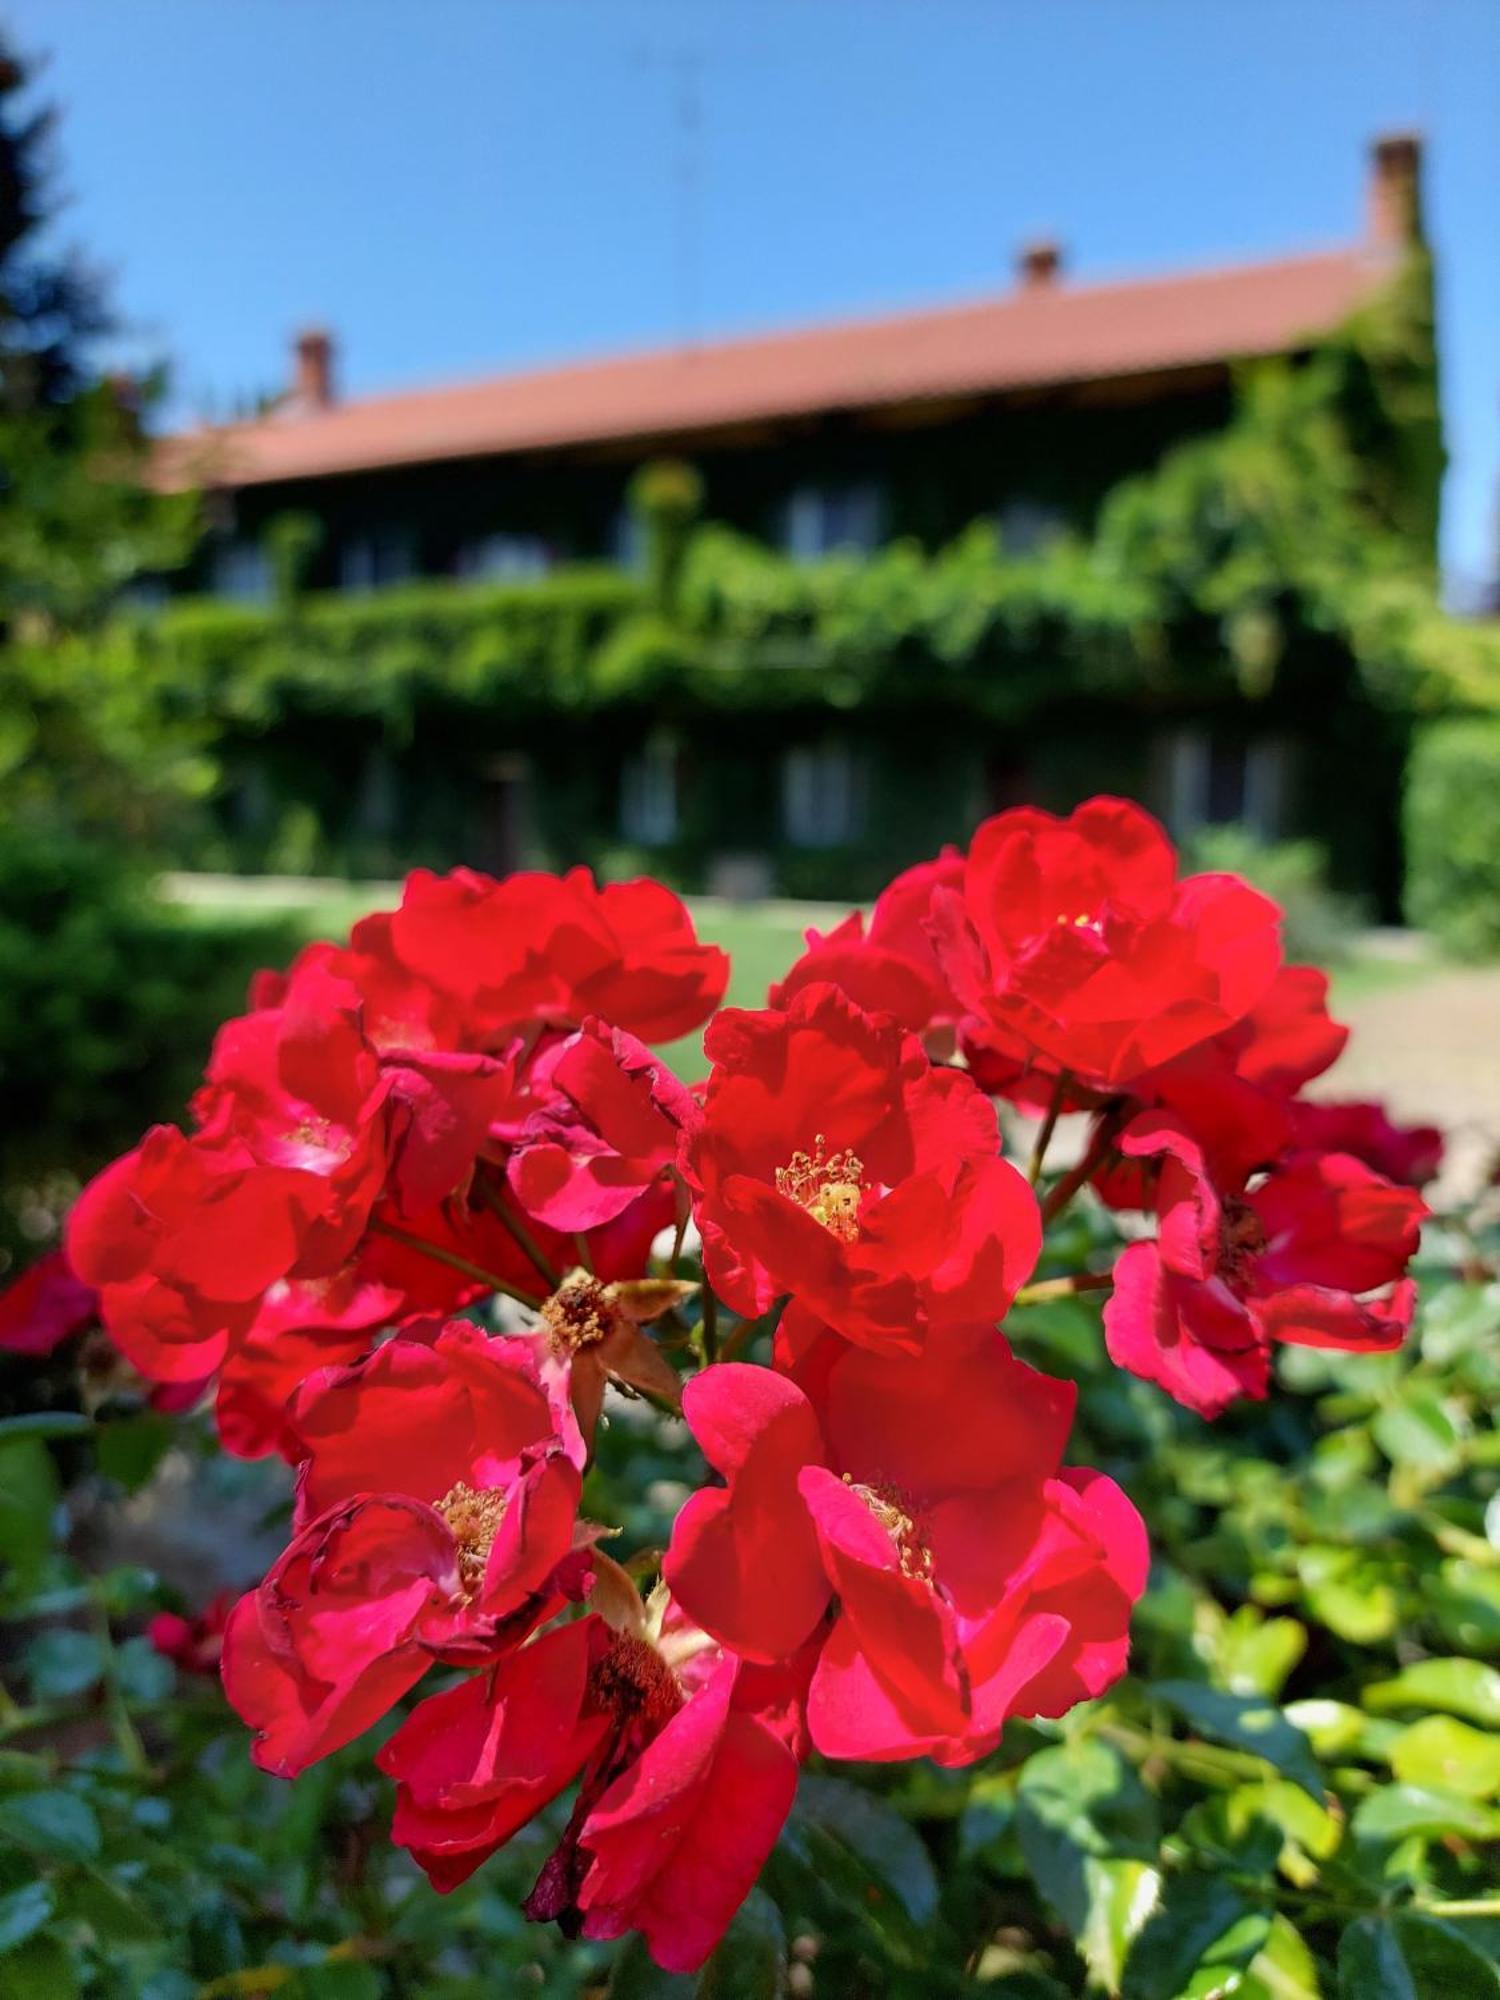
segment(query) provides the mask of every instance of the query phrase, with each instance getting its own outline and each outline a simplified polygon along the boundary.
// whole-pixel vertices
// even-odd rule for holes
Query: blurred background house
[[[395,716],[372,689],[296,694],[231,745],[219,823],[237,864],[304,862],[376,873],[413,860],[648,866],[692,890],[852,894],[1024,798],[1062,808],[1101,786],[1143,797],[1185,838],[1207,824],[1242,823],[1264,840],[1308,832],[1329,845],[1338,879],[1394,907],[1402,733],[1276,577],[1230,620],[1241,669],[1227,680],[1192,663],[1207,635],[1178,634],[1179,671],[1168,672],[1162,608],[1107,593],[1122,556],[1099,539],[1135,487],[1242,424],[1248,370],[1306,371],[1342,353],[1323,406],[1341,425],[1362,490],[1385,507],[1416,563],[1433,564],[1441,458],[1434,397],[1396,410],[1382,390],[1380,348],[1357,330],[1399,298],[1407,378],[1433,378],[1430,271],[1421,234],[1419,140],[1395,133],[1369,149],[1365,216],[1344,248],[1125,283],[1071,284],[1058,243],[1024,245],[1008,292],[973,304],[617,357],[386,396],[341,398],[333,335],[312,329],[296,337],[287,391],[251,420],[175,435],[158,447],[156,477],[205,493],[208,534],[172,585],[237,607],[180,627],[211,681],[233,679],[251,651],[274,643],[305,679],[338,658],[357,679],[360,645],[402,683]],[[965,648],[891,602],[862,634],[830,646],[829,622],[892,560],[928,589],[961,547],[979,630]],[[535,656],[489,680],[521,624]],[[1017,616],[983,619],[996,592]],[[766,592],[788,600],[763,622]]]

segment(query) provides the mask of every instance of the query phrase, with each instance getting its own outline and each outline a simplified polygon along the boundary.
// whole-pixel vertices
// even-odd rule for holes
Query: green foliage
[[[202,921],[161,905],[131,861],[101,840],[7,828],[0,820],[0,1094],[7,1110],[0,1136],[0,1273],[23,1232],[35,1239],[47,1212],[65,1205],[82,1174],[133,1142],[146,1125],[185,1106],[219,1021],[242,1009],[247,978],[261,964],[285,961],[297,941],[283,922]]]
[[[1405,828],[1408,858],[1407,905],[1411,922],[1433,930],[1449,948],[1464,956],[1480,957],[1500,952],[1500,720],[1474,718],[1429,724],[1419,733],[1408,770],[1405,804]]]
[[[566,1817],[566,1800],[451,1897],[436,1897],[385,1838],[390,1800],[363,1743],[285,1785],[257,1774],[214,1685],[176,1674],[138,1636],[163,1591],[149,1575],[80,1562],[69,1514],[104,1479],[149,1501],[156,1461],[139,1428],[159,1422],[117,1395],[95,1418],[0,1428],[0,1992],[88,2000],[212,2000],[268,1992],[294,2000],[470,2000],[534,1990],[591,2000],[754,2000],[770,1995],[907,2000],[994,1994],[998,2000],[1496,2000],[1500,1793],[1500,1282],[1480,1276],[1500,1252],[1495,1226],[1467,1218],[1429,1246],[1419,1330],[1402,1353],[1365,1356],[1288,1349],[1279,1395],[1206,1426],[1106,1363],[1095,1300],[1019,1307],[1006,1328],[1023,1354],[1080,1383],[1079,1457],[1120,1479],[1144,1510],[1156,1557],[1126,1681],[1061,1721],[1011,1725],[996,1756],[968,1771],[904,1765],[810,1769],[760,1887],[701,1976],[663,1976],[639,1946],[582,1946],[522,1922],[518,1905]],[[683,1428],[636,1406],[605,1432],[586,1505],[625,1524],[621,1554],[659,1545],[692,1463]],[[282,1490],[272,1469],[236,1467],[255,1513]],[[211,1448],[180,1424],[175,1439],[191,1459]]]
[[[0,34],[0,630],[50,634],[92,622],[123,584],[142,569],[173,567],[190,548],[196,511],[192,498],[159,496],[142,478],[146,447],[139,414],[161,385],[128,386],[92,379],[90,351],[113,324],[100,282],[75,256],[57,254],[49,230],[57,204],[51,174],[55,113],[34,101],[31,65],[18,59],[7,36]]]

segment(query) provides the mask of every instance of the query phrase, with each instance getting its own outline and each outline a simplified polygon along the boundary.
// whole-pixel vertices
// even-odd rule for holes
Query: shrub
[[[8,1242],[41,1226],[35,1191],[57,1170],[84,1171],[132,1139],[143,1124],[178,1113],[198,1078],[214,1028],[241,1005],[247,977],[259,964],[283,961],[298,940],[283,921],[209,921],[167,908],[135,867],[97,839],[0,828],[0,1098],[6,1107],[0,1150],[0,1270]],[[16,1218],[23,1212],[33,1218],[23,1233]]]
[[[1409,765],[1404,810],[1407,853],[1407,910],[1411,922],[1433,931],[1454,953],[1475,958],[1500,954],[1500,719],[1475,718],[1431,723],[1420,733]]]

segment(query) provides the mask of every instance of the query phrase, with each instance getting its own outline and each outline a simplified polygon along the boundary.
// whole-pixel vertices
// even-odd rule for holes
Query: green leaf
[[[762,1891],[754,1888],[699,1976],[696,1992],[704,2000],[781,2000],[787,1991],[788,1962],[785,1926],[776,1904]]]
[[[384,1989],[379,1973],[370,1964],[341,1960],[302,1969],[290,1983],[278,1990],[282,2000],[380,2000]]]
[[[1392,1678],[1369,1685],[1363,1692],[1364,1707],[1376,1712],[1405,1709],[1436,1709],[1494,1727],[1500,1727],[1500,1672],[1475,1660],[1460,1658],[1430,1659],[1407,1667]]]
[[[1267,1943],[1271,1925],[1270,1913],[1224,1879],[1204,1874],[1188,1874],[1169,1879],[1160,1907],[1141,1930],[1130,1949],[1122,1988],[1123,2000],[1209,2000],[1209,1996],[1233,1992],[1241,1974]]]
[[[97,1444],[97,1460],[100,1472],[132,1493],[145,1484],[171,1444],[178,1428],[172,1418],[148,1410],[138,1415],[106,1423],[100,1427]]]
[[[53,1915],[54,1903],[52,1890],[46,1882],[35,1880],[0,1896],[0,1954],[8,1952],[41,1929]]]
[[[607,2000],[691,2000],[697,1989],[697,1981],[692,1976],[667,1974],[656,1966],[639,1935],[632,1933],[621,1946],[614,1960],[607,1990]]]
[[[87,1802],[73,1793],[58,1788],[18,1794],[0,1801],[0,1841],[10,1840],[31,1853],[46,1859],[82,1862],[93,1860],[100,1852],[101,1836],[97,1817]]]
[[[1458,1794],[1429,1787],[1401,1784],[1385,1787],[1366,1795],[1356,1810],[1351,1824],[1359,1838],[1393,1843],[1414,1834],[1436,1837],[1451,1834],[1482,1841],[1500,1838],[1500,1812]]]
[[[1268,1760],[1280,1774],[1300,1786],[1321,1806],[1326,1795],[1318,1767],[1307,1739],[1275,1705],[1261,1698],[1236,1696],[1191,1682],[1168,1681],[1151,1684],[1149,1693],[1168,1704],[1194,1728],[1217,1741]]]
[[[1139,1860],[1102,1860],[1088,1855],[1083,1863],[1087,1914],[1075,1940],[1095,1982],[1111,1993],[1118,1992],[1130,1944],[1159,1905],[1163,1879],[1159,1869]]]
[[[1016,1813],[1016,1775],[1013,1771],[981,1776],[973,1781],[959,1821],[959,1852],[965,1858],[976,1856],[994,1859],[1014,1826]]]
[[[1483,2000],[1500,1992],[1500,1980],[1493,1965],[1451,1926],[1410,1912],[1391,1917],[1363,1916],[1345,1930],[1338,1949],[1339,2000]]]
[[[91,1868],[77,1877],[68,1889],[68,1910],[82,1917],[102,1940],[111,1943],[137,1943],[150,1941],[160,1936],[159,1920],[105,1872]]]
[[[1267,1943],[1251,1963],[1244,1986],[1237,1991],[1237,2000],[1320,2000],[1321,1992],[1316,1960],[1301,1934],[1285,1916],[1278,1915],[1273,1920]]]
[[[1316,1756],[1325,1761],[1358,1752],[1370,1726],[1369,1718],[1358,1708],[1340,1701],[1312,1697],[1287,1704],[1283,1711],[1289,1721],[1306,1735]]]
[[[51,1455],[39,1436],[19,1435],[0,1447],[0,1559],[19,1574],[24,1584],[32,1581],[52,1549],[54,1519],[59,1500],[57,1476]]]
[[[26,1663],[33,1695],[40,1700],[65,1699],[84,1693],[96,1684],[103,1672],[103,1657],[98,1640],[90,1633],[72,1628],[58,1627],[39,1633],[27,1650]]]
[[[939,1893],[936,1875],[924,1844],[904,1819],[886,1801],[845,1779],[808,1777],[802,1780],[790,1824],[794,1836],[812,1834],[816,1840],[834,1843],[856,1859],[867,1876],[889,1893],[913,1923],[924,1925],[936,1911]]]
[[[1094,1889],[1084,1865],[1087,1859],[1155,1861],[1159,1833],[1155,1804],[1118,1748],[1096,1738],[1076,1740],[1035,1753],[1022,1767],[1016,1793],[1016,1825],[1023,1856],[1037,1886],[1067,1928],[1077,1937],[1087,1924]]]
[[[172,1690],[176,1677],[172,1662],[157,1651],[146,1637],[140,1636],[124,1642],[116,1649],[116,1673],[122,1692],[132,1700],[144,1702],[160,1701]]]
[[[1436,1575],[1424,1573],[1421,1579],[1423,1593],[1431,1607],[1432,1617],[1445,1641],[1468,1655],[1484,1657],[1500,1652],[1500,1570],[1455,1556],[1442,1562]]]
[[[73,1955],[59,1937],[36,1935],[6,1955],[3,1972],[4,2000],[72,2000],[81,1991],[80,1972]]]
[[[1274,1699],[1307,1648],[1306,1628],[1291,1618],[1266,1618],[1253,1606],[1239,1606],[1220,1635],[1216,1650],[1217,1674],[1231,1693]]]
[[[1450,1469],[1457,1459],[1461,1431],[1452,1413],[1431,1389],[1410,1384],[1399,1400],[1378,1413],[1372,1427],[1376,1442],[1394,1464],[1408,1466],[1429,1474],[1440,1474]]]
[[[1475,1799],[1494,1798],[1500,1791],[1500,1736],[1480,1731],[1451,1717],[1429,1715],[1401,1732],[1389,1749],[1391,1767],[1398,1780],[1417,1787],[1429,1787]]]
[[[1398,1599],[1379,1563],[1355,1550],[1315,1544],[1300,1551],[1296,1560],[1305,1602],[1311,1616],[1338,1636],[1356,1644],[1370,1644],[1391,1636],[1400,1620]]]
[[[1155,1906],[1162,1878],[1154,1865],[1159,1834],[1155,1803],[1117,1748],[1098,1739],[1080,1739],[1038,1752],[1022,1766],[1016,1792],[1016,1828],[1025,1862],[1045,1899],[1072,1934],[1096,1981],[1116,1991],[1128,1945]]]

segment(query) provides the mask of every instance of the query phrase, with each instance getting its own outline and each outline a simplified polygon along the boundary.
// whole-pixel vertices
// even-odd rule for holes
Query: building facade
[[[1368,160],[1364,233],[1343,249],[1129,283],[1072,285],[1054,244],[1028,246],[1005,295],[974,304],[583,363],[387,397],[340,399],[332,339],[318,330],[298,336],[288,393],[256,420],[164,440],[157,461],[163,483],[201,487],[210,525],[187,588],[268,616],[284,587],[277,550],[295,549],[300,597],[379,603],[403,593],[540,587],[592,564],[640,573],[647,522],[629,496],[640,468],[668,457],[697,469],[705,517],[803,564],[867,555],[898,542],[931,556],[982,522],[1018,560],[1069,538],[1086,542],[1110,494],[1188,442],[1224,431],[1244,365],[1279,357],[1295,368],[1390,284],[1420,236],[1417,142],[1399,135],[1376,141]],[[420,718],[335,783],[350,825],[395,862],[459,845],[501,867],[533,859],[672,859],[691,887],[816,888],[860,853],[897,863],[930,842],[931,825],[904,829],[899,795],[910,790],[909,742],[860,710],[749,705],[734,717],[734,742],[679,689],[574,726],[565,787],[546,772],[547,724],[517,701],[465,719],[461,740]],[[945,764],[939,819],[952,839],[994,806],[1033,796],[1058,805],[1101,784],[1145,796],[1183,835],[1213,821],[1243,821],[1268,838],[1303,827],[1309,723],[1295,703],[1250,714],[1161,713],[1124,742],[1107,707],[1070,706],[1064,740],[1018,742],[1015,730],[934,714],[929,752]],[[305,736],[249,760],[230,813],[243,826],[274,817],[328,774],[327,752]],[[702,790],[703,731],[715,733],[719,771]],[[433,799],[446,785],[470,800],[462,812]]]

